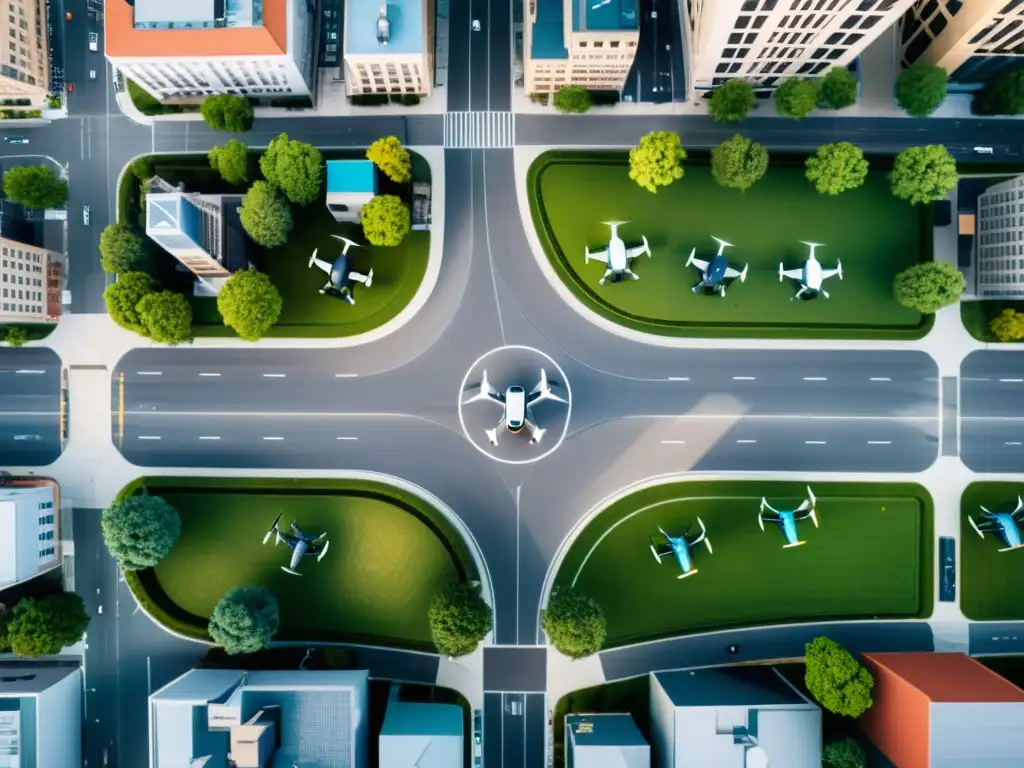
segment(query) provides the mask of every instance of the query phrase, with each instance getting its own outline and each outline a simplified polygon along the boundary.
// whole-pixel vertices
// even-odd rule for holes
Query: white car
[[[481,29],[481,24],[479,20],[474,19],[472,22],[472,30],[475,32],[479,32]]]
[[[92,79],[96,79],[96,71],[94,70],[89,70],[89,78]]]
[[[993,147],[977,146],[973,148],[975,153],[982,154],[993,155]]]
[[[88,205],[83,206],[83,219],[84,225],[88,226],[90,222],[90,209]]]
[[[94,32],[90,32],[88,37],[89,43],[89,50],[92,52],[98,52],[98,33]]]

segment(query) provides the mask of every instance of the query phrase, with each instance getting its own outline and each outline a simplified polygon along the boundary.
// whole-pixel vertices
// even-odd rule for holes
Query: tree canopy
[[[709,101],[710,114],[716,122],[738,122],[743,120],[754,106],[756,99],[753,89],[750,83],[742,79],[731,79],[714,90]]]
[[[987,82],[983,88],[975,94],[972,103],[972,111],[979,115],[1024,115],[1024,67],[1004,72]]]
[[[830,743],[825,746],[822,753],[823,768],[867,768],[867,758],[866,751],[856,739],[847,737],[841,740]]]
[[[896,95],[899,106],[909,115],[915,117],[926,117],[934,112],[944,101],[947,95],[948,73],[941,67],[921,62],[917,62],[901,72],[896,83]]]
[[[360,215],[365,237],[370,244],[378,246],[398,246],[410,231],[411,222],[409,209],[399,197],[392,195],[378,195],[362,208]]]
[[[989,325],[990,330],[999,341],[1006,342],[1018,341],[1024,338],[1024,313],[1018,312],[1012,308],[1004,308],[1000,314],[990,320]]]
[[[29,341],[27,332],[24,327],[16,325],[6,326],[5,336],[4,339],[9,346],[16,347],[20,347]]]
[[[3,177],[4,195],[13,201],[31,209],[45,209],[62,207],[67,201],[69,193],[67,182],[60,179],[48,166],[37,165],[33,166],[14,166],[5,171]]]
[[[267,648],[279,628],[280,622],[278,605],[274,593],[263,587],[250,586],[234,588],[228,591],[215,607],[210,618],[208,629],[211,638],[230,655],[252,653]]]
[[[145,336],[146,330],[137,310],[139,302],[147,295],[156,290],[153,280],[149,275],[143,272],[126,272],[119,275],[116,281],[105,288],[103,295],[108,314],[113,321],[121,327]]]
[[[805,685],[814,698],[828,711],[850,717],[858,717],[872,706],[871,692],[874,686],[874,681],[869,671],[865,668],[843,647],[827,637],[817,637],[805,645]]]
[[[311,145],[288,138],[287,134],[283,133],[270,142],[259,161],[261,171],[268,182],[281,190],[287,199],[293,203],[304,206],[318,199],[323,182],[324,162],[321,153]]]
[[[411,156],[409,152],[394,135],[377,139],[371,144],[366,153],[366,157],[373,162],[378,169],[396,183],[405,183],[411,179]]]
[[[889,176],[893,194],[898,198],[907,200],[912,204],[932,202],[946,199],[951,191],[956,188],[959,179],[955,160],[943,145],[927,145],[907,148],[896,156]]]
[[[769,154],[764,146],[738,134],[724,141],[713,149],[711,155],[711,168],[713,177],[721,186],[745,191],[764,176],[768,167]]]
[[[671,131],[652,131],[640,139],[639,145],[629,151],[629,175],[637,184],[655,194],[660,186],[666,186],[683,177],[684,173],[682,162],[688,156],[681,146],[680,137]]]
[[[777,88],[772,96],[777,111],[780,116],[799,120],[810,114],[817,105],[818,97],[818,84],[811,80],[798,78],[784,80]]]
[[[563,86],[555,93],[554,100],[554,107],[561,112],[566,113],[580,114],[585,113],[589,110],[592,104],[592,98],[590,92],[583,87],[570,85]]]
[[[857,77],[846,68],[837,66],[829,69],[825,76],[819,84],[818,93],[818,106],[831,109],[841,109],[852,105],[856,102],[857,88]]]
[[[279,247],[285,243],[294,225],[291,211],[287,202],[267,181],[256,181],[243,198],[239,211],[240,220],[246,232],[255,242],[268,248]]]
[[[580,659],[598,652],[603,646],[607,634],[606,619],[598,603],[573,588],[559,587],[554,590],[549,600],[547,608],[542,611],[542,627],[553,645],[559,652],[573,659]]]
[[[153,567],[167,555],[180,535],[181,524],[178,512],[161,496],[133,495],[105,510],[101,518],[101,529],[107,549],[123,571],[136,571]]]
[[[73,645],[82,639],[89,622],[82,598],[75,593],[64,592],[39,599],[27,597],[19,601],[13,609],[8,627],[8,641],[13,652],[22,657],[34,657],[58,654],[63,648]]]
[[[847,142],[840,142],[819,147],[815,155],[806,160],[806,176],[815,186],[819,193],[833,195],[862,186],[867,178],[869,165],[859,147]]]
[[[101,269],[108,274],[118,274],[135,271],[145,271],[150,263],[144,240],[133,228],[123,223],[109,225],[102,231],[99,244]]]
[[[473,652],[491,630],[493,625],[492,610],[482,596],[480,584],[458,583],[452,585],[433,600],[428,611],[428,617],[433,641],[439,652],[449,656],[462,656]]]
[[[150,156],[144,156],[138,158],[132,162],[130,168],[133,175],[140,181],[144,182],[155,175],[155,164],[153,160]]]
[[[217,297],[217,306],[225,324],[235,330],[242,339],[248,341],[258,341],[265,333],[279,319],[283,304],[281,295],[267,275],[252,268],[236,272],[227,280]]]
[[[253,110],[247,99],[241,96],[225,94],[207,96],[201,106],[201,112],[203,119],[210,128],[228,132],[244,132],[251,129],[253,121]]]
[[[209,150],[208,157],[210,165],[213,169],[217,170],[223,179],[230,184],[240,185],[248,180],[249,150],[246,144],[236,139],[230,139],[223,145],[213,147]]]
[[[896,275],[894,281],[894,290],[896,298],[901,304],[924,314],[936,313],[940,308],[951,305],[958,301],[966,287],[965,277],[954,265],[943,262],[927,262],[914,265]]]
[[[174,344],[192,341],[192,307],[184,295],[167,290],[146,294],[135,307],[147,337],[159,343]]]

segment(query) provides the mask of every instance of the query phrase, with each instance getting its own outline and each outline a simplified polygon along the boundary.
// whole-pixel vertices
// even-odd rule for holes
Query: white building
[[[348,95],[383,94],[406,94],[429,95],[432,87],[433,69],[434,9],[431,0],[351,0],[345,3],[344,42],[343,51]]]
[[[32,487],[0,485],[0,588],[27,580],[60,565],[61,561],[59,526],[59,513],[54,483]]]
[[[992,186],[978,197],[977,206],[975,244],[977,269],[976,280],[976,292],[979,297],[1015,297],[1024,296],[1024,176],[1019,176]]]
[[[314,17],[309,0],[133,0],[109,0],[105,4],[105,52],[112,65],[159,100],[197,99],[212,94],[235,94],[265,100],[310,96],[315,90],[314,79],[316,43]]]
[[[82,768],[82,675],[79,666],[23,663],[0,666],[0,765],[4,768]]]
[[[409,702],[400,700],[400,685],[393,684],[390,691],[385,717],[380,732],[378,746],[379,768],[463,768],[465,761],[464,754],[463,709],[458,705],[430,702]]]
[[[58,321],[61,313],[60,285],[63,268],[63,257],[58,253],[3,237],[0,237],[0,313],[0,323],[54,323]]]
[[[684,9],[684,34],[690,53],[689,68],[692,88],[704,93],[730,79],[743,78],[762,90],[773,88],[784,78],[821,76],[829,67],[847,67],[885,30],[896,23],[915,0],[687,0]]]

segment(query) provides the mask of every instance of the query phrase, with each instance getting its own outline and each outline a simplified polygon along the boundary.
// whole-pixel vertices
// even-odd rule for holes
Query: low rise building
[[[59,503],[56,483],[50,481],[32,485],[0,485],[0,588],[4,588],[30,579],[61,564],[59,525]]]
[[[567,715],[565,719],[565,768],[651,768],[650,746],[638,729],[632,716],[627,713],[587,714]]]
[[[1024,176],[1019,176],[993,185],[978,197],[975,226],[976,278],[976,295],[982,298],[1024,297]]]
[[[7,768],[82,768],[83,678],[79,666],[24,662],[0,665],[0,766]]]
[[[61,314],[61,286],[64,262],[62,255],[53,251],[0,236],[0,303],[0,323],[57,323]]]
[[[335,220],[340,222],[359,223],[361,210],[377,194],[377,171],[373,162],[365,159],[327,160],[326,204]]]
[[[595,3],[588,0],[525,0],[524,46],[524,89],[527,94],[552,93],[567,85],[579,86],[591,90],[621,91],[632,67],[639,39],[639,22],[637,0],[609,0]]]
[[[427,96],[432,92],[433,78],[435,10],[433,0],[382,0],[378,3],[368,0],[345,3],[344,38],[343,55],[345,66],[346,91],[349,96],[376,94],[413,94]]]
[[[463,709],[456,705],[439,703],[401,701],[399,685],[393,685],[390,691],[384,720],[379,737],[379,768],[462,768],[464,763]]]

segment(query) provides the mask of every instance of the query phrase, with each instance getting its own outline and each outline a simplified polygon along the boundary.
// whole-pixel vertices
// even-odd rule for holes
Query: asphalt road
[[[539,768],[546,765],[546,729],[548,719],[545,694],[495,693],[485,693],[483,719],[484,732],[483,763],[488,768]]]
[[[960,384],[960,433],[961,459],[974,472],[1024,473],[1024,356],[1011,351],[985,350],[972,353],[962,362]]]
[[[0,357],[0,466],[43,466],[56,460],[61,453],[60,433],[61,361],[51,349],[36,347],[35,348],[5,349]]]

